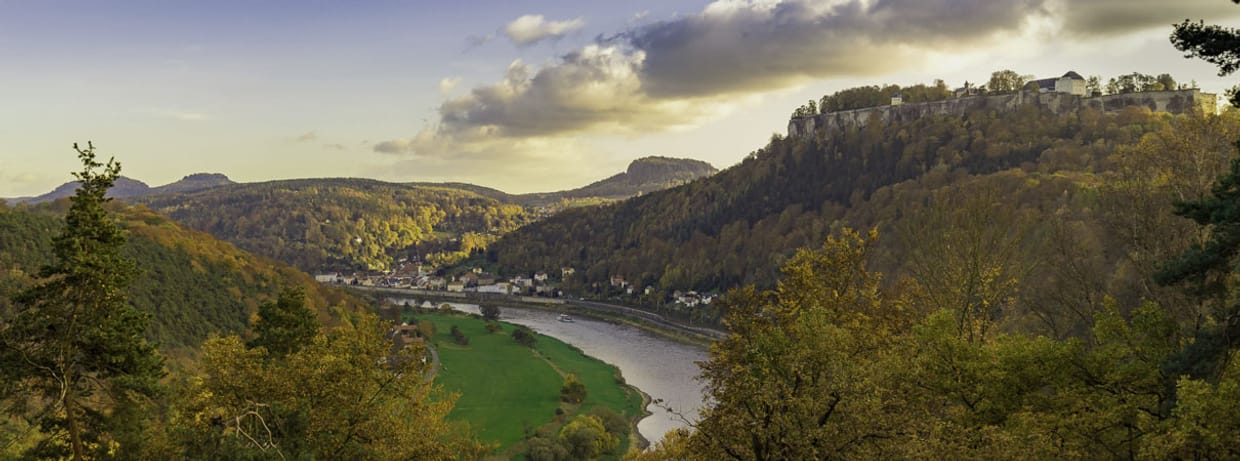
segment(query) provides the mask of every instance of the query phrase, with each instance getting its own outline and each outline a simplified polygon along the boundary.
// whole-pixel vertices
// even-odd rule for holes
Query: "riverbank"
[[[429,312],[418,310],[412,318],[435,325],[430,343],[440,354],[440,368],[436,380],[447,391],[460,395],[449,419],[468,422],[480,440],[499,445],[496,453],[508,458],[521,454],[530,437],[554,440],[562,426],[578,415],[612,413],[628,426],[627,434],[616,434],[624,438],[614,454],[603,459],[617,459],[631,446],[643,446],[645,440],[637,430],[636,423],[649,414],[644,410],[651,397],[625,381],[617,367],[586,355],[578,348],[549,336],[537,335],[534,348],[519,345],[511,336],[516,325],[499,322],[501,330],[491,331],[482,319],[456,313]],[[560,389],[567,374],[573,374],[587,388],[586,398],[578,404],[560,401]],[[466,345],[456,341],[449,333],[454,327],[468,340]]]
[[[477,304],[490,303],[587,317],[632,326],[673,341],[697,347],[708,348],[712,342],[726,337],[726,332],[710,328],[684,325],[656,314],[629,307],[589,301],[571,300],[487,294],[430,291],[424,290],[356,286],[345,287],[374,298],[380,305],[385,297],[407,298],[422,301]]]

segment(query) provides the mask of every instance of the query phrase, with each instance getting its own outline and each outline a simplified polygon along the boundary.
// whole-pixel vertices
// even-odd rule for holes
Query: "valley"
[[[0,460],[732,461],[765,460],[1240,460],[1240,87],[1231,88],[1240,65],[1240,1],[1188,0],[1173,2],[771,0],[669,2],[324,2],[100,4],[0,2],[0,54],[7,61],[0,161],[0,209]]]

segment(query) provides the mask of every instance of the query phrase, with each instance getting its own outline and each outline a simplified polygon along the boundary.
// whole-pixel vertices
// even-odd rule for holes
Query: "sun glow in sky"
[[[650,155],[697,158],[724,169],[786,129],[787,116],[804,101],[856,85],[929,83],[939,77],[955,88],[967,80],[983,84],[992,71],[1007,68],[1044,78],[1072,70],[1105,78],[1132,72],[1173,74],[1180,82],[1197,81],[1204,90],[1221,93],[1240,79],[1216,76],[1210,64],[1183,58],[1167,41],[1172,24],[1190,18],[1235,26],[1240,8],[1225,0],[1005,0],[563,1],[364,1],[0,1],[0,198],[41,194],[66,181],[77,163],[70,144],[90,140],[104,153],[122,160],[125,175],[158,186],[197,172],[218,172],[242,182],[301,177],[368,177],[393,181],[463,181],[520,193],[576,187],[618,172],[632,159]]]

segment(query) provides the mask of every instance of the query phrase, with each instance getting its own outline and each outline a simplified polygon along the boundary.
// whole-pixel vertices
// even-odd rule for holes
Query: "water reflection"
[[[529,327],[535,331],[561,340],[578,347],[587,354],[614,365],[620,369],[626,381],[650,395],[654,399],[660,399],[690,420],[695,420],[702,402],[703,393],[700,384],[694,379],[698,372],[697,361],[705,360],[707,353],[704,349],[671,341],[628,325],[616,324],[576,316],[571,323],[557,321],[558,313],[506,306],[501,308],[501,320]],[[653,414],[638,423],[639,432],[654,444],[668,431],[686,425],[679,417],[651,404],[647,409]],[[478,305],[450,303],[456,310],[478,314]],[[393,299],[394,303],[403,304],[407,299]]]

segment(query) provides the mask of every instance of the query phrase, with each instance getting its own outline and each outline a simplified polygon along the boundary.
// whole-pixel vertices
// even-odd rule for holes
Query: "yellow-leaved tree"
[[[387,327],[372,314],[344,314],[345,325],[325,332],[311,332],[300,346],[283,355],[269,350],[259,340],[248,346],[236,335],[208,340],[203,347],[202,374],[193,380],[184,410],[172,421],[181,456],[191,459],[330,459],[375,460],[406,459],[433,460],[476,459],[486,450],[463,429],[443,420],[454,404],[454,397],[440,394],[428,379],[423,347],[418,342],[396,351],[385,333]],[[297,302],[282,298],[275,306],[297,310]],[[302,306],[303,315],[314,314]],[[283,312],[280,317],[296,317]]]

